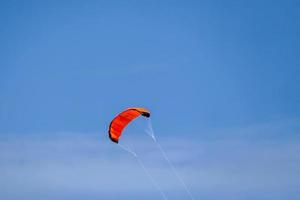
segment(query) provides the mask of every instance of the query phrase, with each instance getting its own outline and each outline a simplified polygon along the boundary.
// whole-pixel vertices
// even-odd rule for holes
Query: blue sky
[[[197,199],[218,199],[223,196],[229,199],[299,199],[295,188],[300,186],[297,176],[300,159],[295,152],[299,152],[300,90],[299,62],[300,42],[300,3],[296,1],[268,1],[75,1],[0,1],[0,150],[1,154],[0,173],[7,178],[0,183],[5,190],[0,195],[3,199],[19,199],[18,195],[38,200],[44,195],[54,194],[51,198],[86,199],[86,194],[90,194],[90,199],[105,195],[106,199],[123,199],[117,196],[109,197],[106,189],[99,190],[87,188],[97,188],[108,179],[101,170],[101,166],[112,174],[110,185],[120,181],[109,166],[119,163],[120,158],[129,169],[123,180],[128,181],[129,175],[135,177],[126,190],[119,186],[113,191],[131,199],[135,197],[134,187],[142,187],[139,197],[153,199],[157,192],[149,185],[144,174],[134,174],[139,168],[134,160],[108,142],[107,126],[116,113],[127,107],[140,106],[148,108],[152,113],[152,122],[157,136],[174,160],[175,164]],[[75,187],[72,181],[63,181],[58,178],[75,165],[75,169],[66,177],[74,177],[79,183]],[[141,119],[125,131],[137,133],[144,129]],[[151,168],[158,170],[157,175],[164,175],[168,168],[158,164]],[[154,160],[146,155],[150,148],[141,148],[140,152],[148,162]],[[68,159],[73,150],[78,154],[74,162],[81,165],[77,168],[73,161]],[[21,180],[29,174],[34,176],[30,184]],[[100,182],[93,179],[94,175],[83,176],[87,171],[96,173]],[[178,191],[179,185],[165,189],[169,191]],[[145,138],[139,143],[147,145],[149,141]],[[34,188],[41,185],[40,193],[36,193]],[[281,184],[274,178],[280,173]],[[164,182],[167,186],[177,180]],[[87,142],[82,144],[78,137]],[[50,157],[38,153],[42,151]],[[59,187],[66,189],[60,193]],[[55,181],[48,177],[57,177]],[[150,149],[155,152],[153,144]],[[97,159],[98,149],[101,153]],[[40,173],[34,173],[38,168]]]

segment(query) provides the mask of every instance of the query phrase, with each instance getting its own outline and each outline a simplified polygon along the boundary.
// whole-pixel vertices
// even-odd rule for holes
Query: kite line
[[[176,169],[173,164],[168,157],[165,151],[157,140],[154,133],[152,126],[151,120],[149,117],[148,122],[148,130],[147,128],[146,132],[153,140],[156,144],[163,156],[166,161],[171,169],[173,173],[180,182],[184,188],[186,192],[190,198],[192,200],[194,200],[194,198],[188,187],[184,181],[178,173]]]
[[[119,147],[133,155],[137,160],[139,164],[142,168],[145,173],[155,187],[160,193],[162,197],[164,200],[168,200],[165,194],[157,182],[150,173],[148,169],[145,166],[142,161],[136,153],[128,147],[120,144],[118,144]]]

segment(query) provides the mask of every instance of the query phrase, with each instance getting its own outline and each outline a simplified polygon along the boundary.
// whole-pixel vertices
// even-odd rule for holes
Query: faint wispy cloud
[[[2,135],[0,142],[0,199],[18,199],[23,198],[40,199],[42,195],[58,199],[70,198],[75,199],[83,199],[87,194],[93,197],[101,197],[105,199],[121,199],[126,196],[130,198],[159,199],[159,195],[155,188],[148,179],[134,157],[106,139],[94,133],[71,133],[62,132],[58,133],[33,135]],[[211,139],[194,138],[191,140],[176,136],[169,138],[157,136],[159,140],[180,174],[192,191],[197,199],[205,197],[211,199],[217,199],[224,197],[231,199],[238,199],[242,197],[246,199],[265,197],[271,199],[288,196],[293,198],[300,197],[296,191],[300,184],[300,140],[296,137],[282,140],[280,137],[259,139],[258,135],[264,132],[277,131],[281,129],[297,131],[295,123],[277,124],[265,126],[261,125],[248,127],[243,130],[257,136],[249,138],[243,137],[243,133],[227,132],[229,140],[224,137]],[[145,133],[145,137],[131,138],[131,143],[135,144],[134,148],[153,176],[159,183],[170,199],[188,199],[181,186],[171,172],[169,167],[151,139]]]

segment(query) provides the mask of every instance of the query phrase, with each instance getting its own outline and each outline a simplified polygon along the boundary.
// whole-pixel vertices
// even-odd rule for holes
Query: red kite
[[[133,120],[141,115],[148,118],[149,116],[150,118],[150,113],[147,109],[143,108],[129,108],[119,114],[114,118],[110,124],[108,133],[110,138],[113,142],[118,143],[120,137],[124,128]]]

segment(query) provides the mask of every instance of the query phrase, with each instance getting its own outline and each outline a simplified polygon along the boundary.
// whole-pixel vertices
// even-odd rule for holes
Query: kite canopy
[[[143,108],[129,108],[119,114],[114,118],[110,124],[108,133],[110,138],[113,142],[118,143],[120,137],[124,128],[133,120],[141,115],[148,118],[149,116],[150,118],[150,113],[147,109]]]

